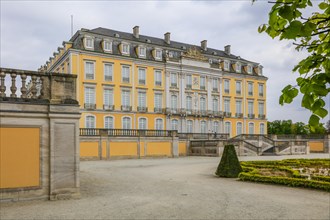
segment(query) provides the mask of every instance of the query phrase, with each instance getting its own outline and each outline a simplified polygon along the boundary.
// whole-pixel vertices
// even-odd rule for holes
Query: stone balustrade
[[[52,104],[79,104],[76,100],[76,75],[42,72],[22,70],[4,68],[0,68],[0,101],[19,101],[30,102],[34,101],[41,102],[48,102]]]

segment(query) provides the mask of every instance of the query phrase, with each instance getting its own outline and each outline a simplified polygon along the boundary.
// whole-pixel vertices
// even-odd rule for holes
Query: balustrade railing
[[[47,100],[56,103],[77,104],[76,97],[76,75],[33,71],[21,70],[4,68],[0,68],[0,100],[4,101],[9,100],[13,100],[24,99],[25,101],[34,100]]]
[[[134,129],[114,129],[94,128],[80,128],[80,136],[115,136],[136,137],[172,137],[176,131],[168,130],[154,130]]]

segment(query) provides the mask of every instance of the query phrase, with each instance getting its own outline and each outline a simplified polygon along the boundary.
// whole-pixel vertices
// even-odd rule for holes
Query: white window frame
[[[138,129],[144,129],[142,130],[148,129],[148,119],[145,117],[139,117],[138,120]],[[141,120],[144,120],[145,124],[145,126],[143,127],[140,126],[144,123],[141,123]]]
[[[95,80],[95,67],[96,69],[95,61],[86,60],[85,62],[84,60],[84,72],[85,80]],[[90,64],[92,64],[93,68],[90,69],[86,67]],[[93,76],[92,78],[88,78],[87,75],[91,75]],[[89,73],[91,72],[86,72],[91,70],[94,72]]]
[[[254,101],[250,100],[248,102],[248,114],[254,114]]]
[[[122,42],[121,45],[121,51],[123,55],[129,55],[130,53],[130,45],[128,43]],[[127,51],[123,49],[126,48],[127,48]]]
[[[206,102],[207,102],[205,97],[200,97],[200,110],[202,111],[206,111]]]
[[[170,83],[171,87],[178,87],[178,85],[177,74],[175,73],[171,73],[170,75],[171,85]]]
[[[186,132],[189,133],[193,133],[193,120],[187,120]],[[191,122],[191,126],[190,124]]]
[[[140,91],[142,90],[138,91],[138,107],[146,107],[147,105],[147,95],[146,91]]]
[[[162,86],[162,71],[160,70],[154,70],[154,82],[155,86]],[[160,82],[160,85],[157,84],[157,82]]]
[[[103,50],[106,52],[112,52],[112,41],[108,40],[103,40]],[[107,46],[108,44],[108,48]]]
[[[114,101],[114,96],[113,89],[111,88],[106,87],[104,88],[103,89],[103,104],[107,106],[109,106],[113,105]],[[107,100],[106,96],[109,95],[110,97],[108,98],[109,102],[107,103],[106,99]],[[106,94],[106,91],[109,91],[109,94]]]
[[[122,83],[129,83],[131,82],[130,71],[130,69],[131,67],[127,65],[121,65],[121,79]],[[128,78],[128,82],[125,82],[124,79],[124,78]],[[125,70],[123,69],[128,69],[128,73],[125,71],[127,70],[123,71]]]
[[[203,133],[207,133],[207,128],[208,130],[207,126],[207,122],[205,120],[201,120],[203,121],[200,121],[200,130],[201,128],[200,132]]]
[[[138,85],[146,85],[146,72],[147,72],[146,68],[138,68]],[[142,82],[144,81],[144,83],[140,83]]]
[[[235,101],[236,113],[238,114],[242,114],[242,100],[237,100]]]
[[[236,64],[236,71],[237,73],[241,73],[242,66],[241,65],[238,61]]]
[[[138,56],[141,58],[146,58],[146,47],[142,46],[138,46]]]
[[[224,79],[224,93],[229,94],[230,92],[230,80],[228,79]]]
[[[110,82],[114,81],[113,76],[114,75],[113,72],[113,63],[104,63],[103,68],[104,77],[104,81],[110,81]],[[107,74],[106,70],[106,66],[111,66],[110,70],[110,74]],[[106,78],[107,75],[110,79],[111,77],[111,80],[107,79]]]
[[[260,134],[265,134],[265,124],[264,123],[260,123],[259,126],[259,130]]]
[[[110,115],[106,115],[105,117],[104,115],[104,128],[109,129],[114,129],[114,123],[115,125],[114,118],[114,117]],[[105,121],[109,118],[113,119],[112,120],[112,126],[109,127],[109,125],[107,128],[106,124],[107,126],[107,121]]]
[[[252,82],[248,82],[248,96],[253,96],[254,92],[253,93],[254,88],[252,87],[254,87],[254,83]]]
[[[123,115],[121,122],[122,120],[122,129],[132,129],[132,118],[130,116],[125,115],[124,117]],[[124,125],[124,119],[129,119],[129,127],[128,128],[124,128],[125,123]]]
[[[239,122],[236,123],[236,135],[244,134],[243,133],[243,123],[239,121]],[[239,126],[240,124],[240,133],[239,131],[238,127],[239,128],[238,124]]]
[[[228,71],[230,66],[229,61],[225,60],[224,63],[224,70],[227,71]]]
[[[171,108],[173,109],[177,109],[178,107],[178,96],[174,94],[172,94],[171,97]]]
[[[95,105],[96,103],[96,90],[94,86],[85,86],[84,89],[84,104],[88,104]],[[93,94],[89,94],[87,97],[87,91],[93,91]]]
[[[171,122],[171,130],[178,130],[179,129],[178,126],[179,122],[178,124],[179,121],[176,119],[172,119]],[[174,127],[174,122],[176,122],[175,125]]]
[[[162,58],[162,50],[157,48],[156,47],[154,54],[155,52],[155,59],[157,60],[161,60]]]
[[[225,98],[224,101],[224,112],[231,112],[230,109],[230,99],[229,98]]]
[[[212,103],[212,110],[215,112],[219,111],[219,102],[218,98],[214,97],[213,96]]]
[[[164,130],[164,120],[161,118],[155,118],[155,129],[158,130]],[[161,124],[159,124],[159,121],[161,121]],[[162,126],[159,126],[160,125]]]
[[[189,85],[189,88],[192,88],[192,75],[186,75],[186,85],[187,89]]]
[[[259,97],[264,97],[264,84],[260,83],[258,85],[258,93]]]
[[[255,126],[253,122],[249,122],[248,125],[248,134],[255,134]],[[252,133],[251,131],[251,127],[253,129]],[[249,126],[251,125],[254,127],[252,127]]]
[[[240,81],[236,81],[236,95],[241,95],[242,93],[242,82]]]
[[[212,81],[212,85],[213,89],[212,87],[213,91],[218,91],[219,87],[218,83],[218,79],[217,78],[213,78]]]
[[[85,36],[84,39],[84,45],[85,49],[94,49],[94,38],[90,36]],[[88,42],[92,43],[90,44],[92,45],[88,45]]]
[[[206,80],[205,76],[201,76],[200,79],[200,88],[204,87],[205,90],[206,88]]]
[[[225,121],[224,124],[224,132],[229,134],[229,136],[231,136],[231,132],[232,128],[231,123],[230,121]],[[229,129],[227,129],[227,125],[229,125]],[[228,130],[230,131],[227,131]]]
[[[217,121],[213,121],[213,132],[218,133],[219,133],[219,122]]]
[[[92,128],[96,128],[96,116],[94,115],[88,114],[86,115],[85,116],[85,128]],[[93,124],[92,127],[90,127],[88,123],[91,123],[87,121],[89,120],[86,119],[90,117],[93,118],[94,122],[93,120]]]
[[[131,92],[132,91],[128,90],[123,89],[122,91],[121,89],[121,102],[122,106],[131,106]],[[126,103],[127,101],[128,99],[128,104]]]
[[[252,66],[251,65],[247,65],[247,73],[250,74],[252,73]]]
[[[258,102],[258,114],[261,115],[265,115],[264,102]]]

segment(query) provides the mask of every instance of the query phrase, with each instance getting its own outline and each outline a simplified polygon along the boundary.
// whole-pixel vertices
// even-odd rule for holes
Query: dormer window
[[[94,39],[92,37],[86,36],[84,39],[84,43],[85,49],[94,49]]]
[[[127,55],[129,55],[129,44],[125,43],[122,43],[121,45],[122,49],[121,47],[122,51],[121,50],[122,54]]]
[[[112,42],[108,40],[104,40],[103,43],[103,50],[106,52],[112,52]]]
[[[162,51],[159,49],[155,49],[155,59],[160,60],[162,59]]]
[[[146,48],[141,46],[139,46],[138,49],[138,56],[141,57],[145,58],[146,56]]]
[[[263,67],[261,66],[259,66],[259,75],[263,75]]]
[[[229,61],[224,61],[224,70],[228,71],[229,69]]]
[[[241,64],[240,63],[236,63],[236,72],[240,73],[241,71]]]
[[[250,74],[252,73],[252,66],[251,65],[247,65],[247,73]]]

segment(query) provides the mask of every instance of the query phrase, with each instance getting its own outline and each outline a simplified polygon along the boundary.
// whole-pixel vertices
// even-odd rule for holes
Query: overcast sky
[[[32,70],[36,70],[47,61],[62,43],[70,39],[71,35],[71,15],[74,15],[74,32],[82,28],[91,29],[101,27],[127,32],[131,32],[135,25],[140,26],[140,34],[163,38],[164,32],[171,32],[171,40],[199,45],[202,40],[208,40],[208,47],[223,50],[224,46],[230,44],[232,53],[245,59],[260,63],[264,66],[264,75],[268,77],[267,88],[267,116],[270,121],[291,119],[295,122],[300,121],[307,123],[310,113],[301,107],[299,96],[291,105],[279,106],[278,101],[282,89],[289,83],[295,84],[295,78],[299,75],[291,73],[292,68],[307,54],[295,52],[292,42],[288,41],[281,42],[271,39],[267,34],[259,34],[257,29],[260,24],[267,23],[268,15],[271,5],[265,1],[260,0],[252,5],[250,0],[206,1],[63,1],[7,1],[1,0],[1,67]],[[329,98],[327,104],[329,110]],[[328,120],[329,116],[324,121]]]

